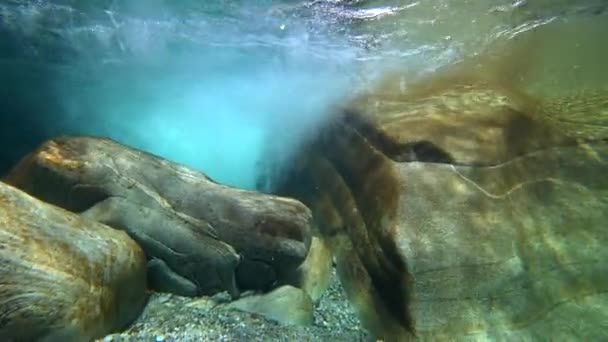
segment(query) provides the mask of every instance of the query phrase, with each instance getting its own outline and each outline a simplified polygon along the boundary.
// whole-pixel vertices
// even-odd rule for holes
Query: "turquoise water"
[[[403,65],[417,73],[423,73],[467,55],[480,51],[490,42],[515,36],[528,30],[564,19],[585,21],[602,16],[604,1],[589,1],[576,3],[491,1],[486,3],[456,5],[441,1],[317,1],[309,2],[277,1],[184,3],[180,6],[161,0],[143,4],[133,1],[99,1],[84,5],[80,2],[60,1],[45,2],[7,1],[0,5],[2,44],[0,51],[6,98],[23,98],[4,105],[4,117],[13,116],[12,125],[20,127],[19,135],[44,137],[72,133],[105,135],[202,170],[220,181],[246,188],[254,188],[261,159],[277,158],[287,162],[291,153],[325,121],[335,105],[345,103],[354,90],[393,64]],[[264,155],[269,143],[277,152],[274,156]],[[2,164],[9,164],[17,157],[17,153]]]
[[[25,43],[36,50],[30,58],[36,63],[51,63],[46,90],[58,104],[54,111],[34,114],[49,134],[72,133],[104,135],[192,166],[223,182],[248,188],[255,187],[255,171],[265,143],[280,144],[286,155],[322,122],[327,108],[345,96],[356,48],[346,44],[339,46],[324,31],[314,35],[307,31],[305,20],[296,18],[285,21],[266,15],[271,4],[233,6],[184,9],[178,14],[167,4],[158,2],[144,6],[120,6],[101,4],[92,8],[76,9],[68,6],[27,4],[23,6],[4,6],[3,24],[33,41]],[[326,51],[334,43],[333,51]]]
[[[19,157],[45,138],[60,134],[81,134],[104,135],[202,170],[219,181],[245,188],[254,188],[262,164],[270,159],[289,164],[289,155],[305,140],[311,138],[329,118],[335,106],[345,103],[355,90],[397,63],[419,74],[479,51],[491,41],[513,37],[522,32],[566,18],[601,16],[606,2],[493,1],[457,5],[446,1],[239,1],[173,2],[157,0],[144,5],[137,1],[99,1],[83,3],[78,1],[5,1],[0,4],[0,67],[2,71],[3,144],[15,146],[1,162],[3,171]],[[268,156],[269,145],[274,152]]]
[[[66,1],[0,0],[0,177],[44,140],[61,135],[101,135],[200,170],[219,182],[240,188],[266,190],[303,201],[314,215],[312,234],[318,241],[308,252],[305,305],[315,324],[304,335],[339,333],[390,335],[415,327],[423,340],[539,340],[554,335],[565,340],[603,340],[608,333],[608,274],[603,263],[608,201],[607,165],[608,89],[608,0],[521,0],[381,0],[151,1],[126,0]],[[157,293],[151,307],[166,309],[161,318],[143,315],[153,330],[131,326],[129,334],[180,333],[200,341],[194,332],[238,334],[241,328],[263,336],[298,330],[288,326],[222,322],[216,332],[206,324],[216,317],[202,314],[175,296],[176,306]],[[201,221],[185,223],[198,233],[208,213],[211,221],[225,214],[226,222],[215,222],[217,230],[255,220],[251,241],[256,241],[257,228],[273,234],[300,235],[272,218],[283,199],[269,196],[254,205],[264,208],[250,218],[248,195],[227,192],[226,204],[200,203]],[[170,205],[184,201],[179,182],[161,180],[157,190],[153,180],[149,189],[169,202],[158,207],[158,213],[179,213]],[[350,116],[333,127],[326,127],[347,104]],[[129,211],[136,229],[148,225],[136,211]],[[276,308],[290,314],[299,311],[283,300]],[[312,312],[312,294],[326,296]],[[46,181],[53,178],[30,180],[32,189]],[[4,219],[5,230],[22,228]],[[13,174],[13,181],[30,170],[21,169]],[[150,208],[133,197],[134,207]],[[321,132],[334,134],[317,139]]]

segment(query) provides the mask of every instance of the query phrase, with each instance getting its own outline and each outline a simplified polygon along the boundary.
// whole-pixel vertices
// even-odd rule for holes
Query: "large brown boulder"
[[[215,293],[226,289],[235,298],[241,289],[269,289],[286,273],[298,267],[306,257],[309,248],[311,215],[310,210],[298,201],[229,187],[215,182],[203,174],[156,156],[120,144],[108,139],[89,137],[60,137],[46,142],[26,157],[10,172],[5,181],[45,201],[119,229],[123,229],[141,245],[148,256],[151,282],[155,288],[189,296]]]
[[[40,201],[13,187],[0,182],[0,341],[89,341],[124,328],[138,317],[146,302],[146,265],[144,252],[127,234]]]
[[[417,337],[425,341],[478,338],[527,340],[550,336],[562,340],[601,340],[607,338],[608,268],[602,261],[607,255],[608,187],[608,92],[548,101],[534,98],[516,86],[515,75],[496,75],[488,65],[469,61],[445,69],[402,90],[398,76],[391,77],[349,105],[320,138],[303,151],[284,183],[277,185],[277,193],[301,199],[312,210],[319,236],[328,241],[337,263],[337,272],[364,325],[377,337],[392,342]]]

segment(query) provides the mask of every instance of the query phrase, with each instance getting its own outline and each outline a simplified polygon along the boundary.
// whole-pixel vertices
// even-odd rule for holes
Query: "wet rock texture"
[[[307,326],[312,325],[313,321],[313,304],[312,300],[308,294],[302,290],[292,286],[281,286],[263,295],[257,295],[241,298],[227,305],[228,307],[248,312],[260,314],[268,318],[284,324]]]
[[[330,278],[333,268],[333,260],[330,246],[326,240],[314,236],[311,241],[311,246],[306,259],[299,267],[285,277],[284,283],[299,287],[310,296],[313,302],[317,303],[327,289],[330,285]]]
[[[84,219],[75,214],[42,202],[11,186],[0,182],[0,341],[88,341],[126,327],[139,316],[146,302],[146,268],[145,255],[138,245],[125,233],[95,222]]]
[[[60,137],[47,142],[20,162],[4,180],[9,184],[0,186],[0,272],[0,337],[23,339],[43,337],[87,340],[117,329],[134,319],[143,305],[145,276],[155,289],[185,296],[211,295],[225,290],[235,299],[243,289],[275,290],[219,305],[207,297],[195,300],[155,293],[155,304],[126,333],[105,339],[159,338],[168,333],[177,340],[227,339],[278,340],[334,339],[355,340],[366,337],[351,313],[335,310],[319,319],[332,288],[329,279],[334,258],[338,277],[357,316],[372,337],[388,341],[488,339],[495,340],[606,340],[608,272],[604,264],[608,210],[608,94],[603,92],[556,100],[536,99],[519,87],[516,73],[496,72],[478,60],[454,65],[402,90],[399,74],[389,78],[345,107],[318,139],[304,149],[284,182],[278,185],[278,197],[226,187],[180,165],[106,139],[87,137]],[[350,326],[342,330],[320,329],[326,318]]]
[[[422,340],[443,340],[476,338],[532,340],[549,336],[561,339],[605,339],[608,335],[606,300],[608,270],[602,260],[606,254],[608,207],[608,93],[601,93],[545,102],[530,96],[516,87],[515,74],[500,78],[477,61],[457,64],[403,90],[398,76],[388,79],[347,107],[331,128],[302,155],[287,181],[279,187],[281,194],[299,198],[312,209],[319,236],[329,241],[342,282],[364,325],[376,336],[391,340],[407,340],[415,336]]]
[[[45,143],[25,158],[10,172],[5,181],[44,201],[80,214],[85,217],[125,231],[142,246],[149,260],[149,278],[153,288],[186,296],[209,295],[226,290],[235,298],[242,289],[268,290],[279,280],[281,275],[298,267],[306,257],[310,244],[311,211],[298,201],[232,188],[216,183],[203,174],[155,156],[120,144],[112,140],[92,137],[59,137]]]

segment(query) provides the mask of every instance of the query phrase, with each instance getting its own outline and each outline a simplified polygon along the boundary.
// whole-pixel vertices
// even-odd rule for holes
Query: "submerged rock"
[[[113,341],[153,341],[162,336],[165,341],[193,342],[206,341],[359,341],[367,341],[365,332],[360,328],[356,317],[350,308],[344,296],[343,290],[333,274],[330,287],[324,294],[315,309],[313,325],[282,324],[261,314],[247,312],[231,308],[222,301],[227,298],[223,293],[213,297],[189,298],[166,293],[155,293],[151,295],[148,305],[135,323],[128,329],[118,334],[109,335],[98,341],[102,342]]]
[[[268,288],[284,273],[297,268],[305,258],[309,249],[311,214],[308,208],[298,201],[229,187],[215,182],[203,174],[153,155],[120,144],[108,139],[89,137],[61,137],[46,142],[25,158],[10,172],[5,181],[43,200],[119,229],[123,229],[142,246],[150,262],[150,280],[156,288],[189,296],[215,293],[226,289],[234,297],[239,296],[239,290],[254,286]],[[259,274],[267,275],[262,283],[251,278]],[[240,278],[242,283],[236,284],[236,278]]]
[[[0,341],[89,341],[124,328],[138,317],[146,302],[146,277],[145,256],[140,248],[127,234],[40,201],[9,185],[0,182]]]
[[[605,339],[608,335],[606,301],[608,270],[602,260],[606,255],[604,246],[608,241],[605,223],[608,219],[608,114],[606,107],[608,92],[546,103],[532,97],[516,86],[519,74],[474,60],[450,67],[403,90],[397,77],[386,81],[350,105],[321,138],[303,152],[285,183],[279,185],[278,193],[300,199],[312,209],[319,236],[327,241],[336,260],[339,277],[364,326],[375,336],[393,342],[417,337],[424,340],[479,338],[528,340],[551,336],[561,339]]]
[[[253,313],[260,314],[270,319],[286,325],[295,325],[308,326],[313,324],[313,303],[310,297],[307,293],[300,289],[292,286],[287,285],[276,288],[269,293],[253,295],[241,298],[228,304],[227,307]]]
[[[298,287],[305,291],[316,304],[323,294],[328,288],[330,284],[333,263],[331,250],[326,240],[316,237],[312,237],[311,246],[307,257],[301,265],[290,274],[286,276],[285,283]]]

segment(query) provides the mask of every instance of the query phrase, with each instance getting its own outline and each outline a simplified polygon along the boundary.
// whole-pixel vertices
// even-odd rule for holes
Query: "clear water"
[[[290,166],[292,155],[331,119],[337,107],[349,101],[359,91],[396,68],[405,74],[403,86],[446,65],[492,49],[495,43],[512,40],[537,29],[545,31],[541,45],[505,62],[528,70],[520,86],[544,99],[608,89],[608,0],[281,0],[90,0],[0,0],[0,176],[44,140],[62,134],[103,135],[198,169],[220,182],[253,190],[266,165]],[[556,329],[571,330],[572,336],[606,336],[606,275],[601,254],[608,201],[602,176],[606,164],[591,146],[580,145],[588,155],[563,153],[570,163],[557,166],[566,182],[530,188],[521,198],[495,195],[453,169],[465,182],[451,182],[431,167],[417,175],[420,182],[407,190],[409,228],[407,241],[417,253],[431,255],[429,272],[471,261],[472,271],[431,279],[420,292],[433,300],[444,298],[433,290],[447,288],[456,300],[438,310],[430,300],[420,307],[423,324],[443,319],[447,330],[484,333],[484,326],[497,330],[498,340],[522,340],[539,333],[549,335]],[[562,123],[605,129],[607,116],[595,115],[602,102],[590,96],[578,98],[590,102],[588,113],[580,103],[577,118],[559,117]],[[588,171],[589,184],[568,180],[591,159],[603,167]],[[511,180],[508,171],[487,174],[489,188],[506,187]],[[459,296],[469,291],[483,300],[468,310]],[[472,184],[489,197],[469,195],[453,196]],[[508,256],[507,265],[517,271],[494,270],[492,265]],[[520,251],[516,251],[511,232],[522,230]],[[537,166],[522,166],[530,169],[529,183],[533,183]],[[431,204],[418,206],[412,193]],[[408,265],[415,268],[420,259],[411,258]],[[552,310],[563,303],[564,311]]]
[[[418,75],[479,51],[494,40],[511,38],[530,29],[559,22],[570,30],[570,39],[579,39],[579,44],[596,48],[597,34],[606,28],[605,1],[467,1],[459,2],[436,0],[404,1],[350,1],[328,0],[304,1],[179,1],[100,1],[5,1],[0,2],[0,103],[3,134],[2,143],[13,147],[2,160],[4,168],[45,138],[60,134],[81,134],[104,135],[202,170],[219,181],[245,188],[254,188],[261,160],[273,158],[289,164],[289,155],[306,139],[311,138],[332,112],[333,107],[345,102],[356,89],[397,63]],[[607,80],[592,63],[603,64],[605,54],[577,53],[571,62],[579,66],[575,74],[564,72],[562,77],[584,77],[601,83]],[[268,144],[281,147],[276,155],[265,155]],[[575,62],[582,55],[589,59],[586,69]],[[555,50],[562,54],[561,36],[556,34]],[[558,86],[564,80],[545,80]]]
[[[489,42],[514,36],[527,30],[559,20],[606,21],[602,13],[606,2],[499,1],[451,3],[447,1],[241,1],[172,2],[156,0],[143,3],[135,1],[98,1],[85,3],[77,1],[3,1],[0,5],[0,59],[3,83],[2,110],[6,127],[15,127],[5,134],[4,144],[10,144],[9,133],[16,139],[30,138],[26,148],[19,149],[3,163],[8,164],[39,140],[53,135],[74,133],[104,135],[194,167],[225,183],[247,188],[254,188],[260,159],[277,158],[287,161],[290,154],[322,124],[334,106],[343,103],[363,81],[381,75],[386,66],[398,64],[417,72],[425,72],[469,54],[481,51]],[[283,151],[275,156],[263,155],[267,144],[280,145]],[[586,29],[572,22],[575,31]],[[589,36],[573,31],[577,38]]]

